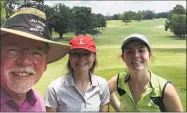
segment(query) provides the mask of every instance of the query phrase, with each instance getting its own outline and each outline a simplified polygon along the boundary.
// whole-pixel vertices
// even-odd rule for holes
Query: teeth
[[[131,63],[141,63],[141,61],[134,61]]]
[[[28,76],[31,75],[29,74],[31,73],[23,72],[17,72],[13,73],[19,76],[25,76],[23,77]]]
[[[86,64],[77,64],[80,66],[84,66]]]
[[[132,64],[141,64],[141,62],[132,62]]]
[[[87,64],[85,63],[78,63],[79,66],[83,66]]]

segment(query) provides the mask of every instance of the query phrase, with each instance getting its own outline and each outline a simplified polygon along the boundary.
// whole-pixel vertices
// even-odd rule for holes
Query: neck
[[[150,74],[148,70],[145,70],[141,71],[130,71],[130,81],[133,81],[134,83],[141,84],[147,84],[150,80]]]
[[[22,105],[26,98],[27,93],[18,93],[13,91],[9,89],[3,89],[12,100],[20,106]]]
[[[90,88],[91,84],[90,75],[89,77],[89,72],[78,72],[74,71],[73,74],[73,79],[76,86],[83,94]]]
[[[83,83],[84,82],[89,82],[90,80],[89,72],[81,72],[73,71],[73,78],[75,83],[79,82]]]

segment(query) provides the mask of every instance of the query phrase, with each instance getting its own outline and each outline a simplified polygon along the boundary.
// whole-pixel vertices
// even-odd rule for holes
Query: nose
[[[139,53],[138,50],[134,50],[133,55],[135,58],[139,57]]]
[[[23,50],[22,51],[19,58],[18,57],[17,62],[19,65],[26,66],[33,64],[32,63],[32,57],[28,50],[25,49]]]
[[[86,55],[85,57],[84,53],[80,53],[79,56],[80,61],[81,60],[85,59]]]

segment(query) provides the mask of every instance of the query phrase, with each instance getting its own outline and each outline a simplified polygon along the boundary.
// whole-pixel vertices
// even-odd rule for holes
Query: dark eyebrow
[[[13,46],[18,46],[16,43],[10,42],[7,44]]]
[[[132,49],[133,48],[129,48],[127,47],[123,49],[126,50]]]
[[[85,52],[89,52],[91,51],[85,50],[82,51]]]
[[[147,48],[144,46],[140,46],[137,48]]]
[[[48,50],[49,49],[40,47],[36,47],[33,49],[40,50],[48,52]]]
[[[45,48],[43,47],[33,47],[36,49],[41,49],[45,50]],[[46,49],[47,49],[47,48],[46,47]]]
[[[139,46],[136,48],[142,49],[143,48],[147,48],[144,46]],[[129,48],[128,47],[124,48],[124,50],[131,50],[133,48]]]
[[[42,50],[46,50],[44,51],[48,50],[46,46],[46,49],[45,47],[41,47],[37,46],[39,47],[34,47],[34,49]],[[19,45],[13,42],[10,42],[6,45],[13,46],[18,46],[19,48]]]

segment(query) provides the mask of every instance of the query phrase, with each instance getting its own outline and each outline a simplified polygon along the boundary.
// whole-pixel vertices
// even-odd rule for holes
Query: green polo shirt
[[[125,72],[118,74],[117,89],[117,91],[120,96],[120,111],[124,112],[128,111],[129,112],[143,111],[150,112],[154,112],[165,111],[165,108],[163,102],[163,93],[166,86],[169,81],[166,80],[156,75],[150,71],[151,75],[151,79],[147,89],[146,90],[140,100],[136,103],[135,103],[133,98],[129,87],[128,82],[130,80],[130,76],[129,73]]]

